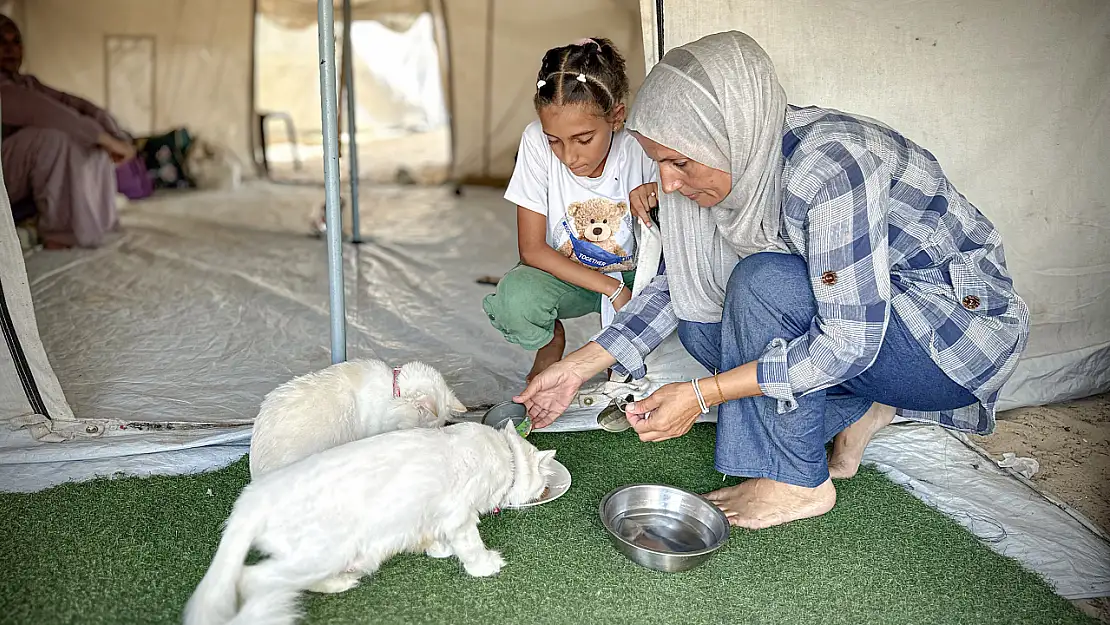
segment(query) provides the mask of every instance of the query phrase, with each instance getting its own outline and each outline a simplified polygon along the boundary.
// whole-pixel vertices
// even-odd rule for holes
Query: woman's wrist
[[[590,341],[586,345],[565,357],[562,361],[570,367],[572,372],[584,381],[604,371],[616,363],[615,358],[599,344],[594,341]]]
[[[709,406],[716,406],[733,400],[763,395],[757,381],[757,371],[758,361],[751,361],[728,371],[721,372],[696,380],[705,400]]]
[[[719,374],[715,373],[714,375],[697,380],[698,387],[702,394],[702,396],[709,407],[718,406],[730,400],[725,395],[720,383],[720,379]]]

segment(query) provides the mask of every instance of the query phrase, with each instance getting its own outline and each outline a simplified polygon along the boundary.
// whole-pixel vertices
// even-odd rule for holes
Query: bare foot
[[[764,478],[748,479],[738,485],[713,491],[705,496],[727,515],[730,525],[752,529],[761,529],[801,519],[819,516],[832,509],[836,501],[836,491],[830,479],[815,488],[806,488]]]
[[[562,359],[566,345],[565,332],[563,326],[560,321],[556,320],[553,332],[554,336],[548,344],[537,351],[533,366],[526,378],[526,383],[531,383],[532,379],[538,375],[548,367]]]
[[[833,449],[828,463],[831,477],[835,479],[847,479],[856,475],[866,447],[877,431],[890,424],[895,415],[895,409],[875,402],[860,419],[835,436],[833,443]]]

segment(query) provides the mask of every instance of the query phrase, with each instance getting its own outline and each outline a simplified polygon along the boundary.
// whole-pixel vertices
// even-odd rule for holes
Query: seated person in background
[[[107,232],[118,228],[115,164],[129,160],[136,154],[132,141],[107,112],[82,99],[47,87],[32,76],[19,73],[24,54],[20,30],[10,18],[0,14],[0,110],[3,128],[0,155],[6,187],[12,205],[33,198],[38,214],[38,234],[48,249],[99,246]]]

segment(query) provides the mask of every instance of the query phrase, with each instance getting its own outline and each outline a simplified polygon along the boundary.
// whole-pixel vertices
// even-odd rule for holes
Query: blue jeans
[[[777,400],[763,396],[734,400],[719,406],[715,458],[715,469],[727,475],[767,478],[804,487],[817,487],[829,478],[825,446],[835,435],[859,419],[874,402],[905,409],[928,411],[953,409],[974,404],[979,400],[945,375],[912,336],[900,318],[892,311],[886,334],[875,362],[863,373],[836,386],[797,397],[798,407],[787,414],[777,414]],[[773,338],[791,339],[807,333],[818,310],[804,259],[791,254],[761,253],[747,257],[736,266],[727,285],[722,323],[679,322],[678,331],[681,342],[691,355],[710,371],[726,371],[759,358]]]

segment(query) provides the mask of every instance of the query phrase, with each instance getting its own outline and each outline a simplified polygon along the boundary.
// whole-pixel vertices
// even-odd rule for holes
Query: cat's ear
[[[424,393],[419,393],[414,397],[412,401],[418,408],[427,411],[439,419],[439,412],[437,403],[434,397]]]
[[[538,463],[542,465],[549,462],[554,459],[556,454],[556,450],[544,450],[537,453]]]
[[[455,397],[451,395],[451,404],[449,409],[455,414],[460,415],[467,413],[467,407],[460,401]]]

